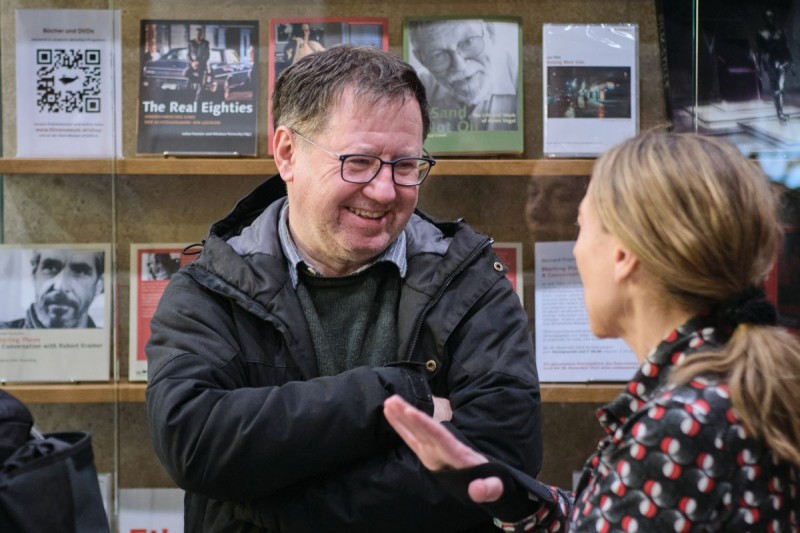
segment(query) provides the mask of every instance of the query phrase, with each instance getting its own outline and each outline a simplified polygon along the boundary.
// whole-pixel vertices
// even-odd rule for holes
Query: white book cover
[[[0,361],[0,381],[58,382],[105,381],[110,380],[111,286],[111,244],[96,244],[60,244],[0,245]]]
[[[184,491],[176,488],[122,488],[119,493],[119,499],[120,503],[118,529],[118,533],[179,533],[184,531]]]
[[[594,157],[626,139],[636,135],[639,128],[638,26],[634,24],[543,24],[543,96],[544,154],[549,157]]]
[[[638,360],[628,346],[620,339],[597,339],[590,330],[587,312],[584,303],[584,292],[572,251],[575,241],[535,242],[535,345],[539,377],[541,382],[584,382],[629,381],[639,367]]]
[[[16,9],[17,157],[68,158],[103,158],[122,157],[121,137],[121,67],[120,10],[40,9]]]
[[[137,244],[130,245],[130,284],[129,381],[147,381],[147,361],[144,347],[150,336],[150,322],[162,295],[173,274],[182,266],[192,261],[197,256],[181,254],[186,244],[170,243],[155,243]]]

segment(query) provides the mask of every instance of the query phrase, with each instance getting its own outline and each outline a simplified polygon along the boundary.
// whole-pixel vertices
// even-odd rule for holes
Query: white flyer
[[[630,348],[621,339],[599,339],[591,333],[583,297],[583,288],[572,252],[575,241],[535,242],[535,345],[539,377],[541,382],[586,382],[627,381],[631,379],[640,365]]]
[[[637,134],[639,126],[638,24],[543,24],[543,96],[544,154],[548,157],[595,157],[622,141]]]
[[[66,158],[122,158],[121,123],[121,67],[120,10],[40,9],[16,9],[17,157]]]

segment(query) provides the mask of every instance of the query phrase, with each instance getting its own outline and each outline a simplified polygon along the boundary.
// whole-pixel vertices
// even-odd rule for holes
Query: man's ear
[[[100,275],[97,280],[95,286],[94,294],[94,298],[93,299],[98,297],[104,293],[104,276]]]
[[[639,265],[639,259],[629,250],[620,244],[617,244],[614,251],[614,278],[615,282],[619,283],[623,281],[628,280],[632,277],[637,270]]]
[[[287,126],[279,126],[275,131],[273,138],[273,156],[279,173],[281,177],[285,182],[289,182],[293,180],[293,176],[294,158],[297,147],[293,133]]]

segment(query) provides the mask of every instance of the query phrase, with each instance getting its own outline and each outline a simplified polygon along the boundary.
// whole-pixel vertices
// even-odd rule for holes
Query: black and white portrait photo
[[[431,114],[431,133],[458,131],[519,130],[522,126],[519,119],[518,99],[519,63],[519,26],[517,22],[479,19],[456,19],[422,18],[407,21],[408,60],[417,70],[426,88]]]
[[[0,306],[0,329],[91,329],[105,327],[104,294],[105,290],[106,252],[102,250],[64,247],[60,248],[44,247],[40,248],[0,248],[0,271],[3,275],[3,297]]]

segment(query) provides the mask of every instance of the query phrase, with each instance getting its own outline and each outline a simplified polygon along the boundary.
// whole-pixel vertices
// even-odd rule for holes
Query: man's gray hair
[[[275,128],[282,125],[310,134],[321,132],[327,125],[331,111],[346,88],[352,88],[359,103],[370,107],[385,102],[401,102],[413,97],[420,105],[423,130],[423,141],[427,136],[430,126],[429,108],[424,86],[412,66],[391,54],[373,46],[338,45],[323,51],[310,54],[284,70],[275,83],[272,100],[273,124]],[[395,118],[387,115],[386,120],[390,121]]]

